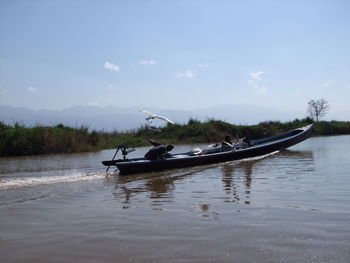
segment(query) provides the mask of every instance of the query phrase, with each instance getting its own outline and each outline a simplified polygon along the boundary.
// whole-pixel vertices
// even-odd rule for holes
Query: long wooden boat
[[[256,140],[252,140],[249,146],[243,143],[235,144],[230,150],[224,149],[220,144],[213,145],[204,151],[192,151],[184,153],[173,154],[166,158],[154,160],[148,160],[144,158],[137,158],[129,159],[125,158],[127,151],[125,146],[122,150],[125,159],[114,160],[115,155],[112,160],[102,161],[103,165],[110,167],[111,166],[116,166],[121,175],[159,171],[170,169],[196,166],[242,159],[247,158],[260,156],[287,148],[303,141],[311,136],[312,128],[312,124],[286,132],[277,135]]]

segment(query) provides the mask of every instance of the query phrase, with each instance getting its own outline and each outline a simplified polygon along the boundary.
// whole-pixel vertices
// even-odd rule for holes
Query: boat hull
[[[270,137],[270,140],[245,149],[201,155],[197,155],[181,157],[176,156],[162,160],[146,160],[142,158],[123,161],[104,161],[103,164],[107,166],[110,165],[115,165],[118,169],[121,175],[150,172],[161,171],[169,169],[182,168],[231,161],[260,156],[264,155],[287,148],[303,141],[311,136],[312,124],[307,126],[285,133],[286,137],[282,138],[284,136],[276,136]]]

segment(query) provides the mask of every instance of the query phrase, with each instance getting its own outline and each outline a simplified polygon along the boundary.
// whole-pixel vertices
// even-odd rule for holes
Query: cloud
[[[0,92],[4,94],[8,93],[8,90],[2,89],[1,88]]]
[[[34,93],[38,91],[38,89],[34,87],[28,87],[27,90],[29,92]]]
[[[140,63],[138,64],[145,65],[153,65],[157,63],[155,60],[142,60],[138,62]]]
[[[175,76],[178,78],[189,78],[194,77],[194,73],[190,70],[185,71],[187,72],[180,73]]]
[[[262,76],[264,73],[264,71],[259,71],[254,73],[250,73],[251,79],[254,80],[260,81]]]
[[[105,68],[110,70],[113,71],[120,71],[120,66],[109,62],[105,62],[104,66]]]
[[[205,63],[203,64],[198,64],[198,67],[203,68],[209,67],[211,65],[209,63]]]
[[[265,72],[263,71],[257,71],[259,72],[254,72],[250,73],[250,80],[249,78],[248,83],[253,89],[253,93],[260,95],[266,93],[267,93],[267,87],[263,84],[262,79],[262,77]]]

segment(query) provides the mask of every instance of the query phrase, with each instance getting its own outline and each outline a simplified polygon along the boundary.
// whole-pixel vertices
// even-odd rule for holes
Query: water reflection
[[[222,177],[223,187],[226,195],[231,195],[233,196],[233,200],[231,201],[239,201],[240,199],[237,188],[238,186],[237,182],[234,181],[234,177],[233,173],[234,169],[233,170],[234,166],[229,164],[225,164],[222,168],[223,175]]]
[[[264,163],[268,167],[274,166],[274,162],[279,163],[279,171],[276,172],[286,173],[287,170],[283,171],[281,168],[284,160],[288,160],[288,165],[291,164],[293,165],[292,169],[294,173],[300,174],[301,170],[314,170],[313,166],[309,166],[313,163],[313,155],[312,151],[296,151],[286,150],[274,155],[270,155],[262,158],[242,160],[238,162],[226,163],[221,167],[223,188],[226,195],[232,197],[226,200],[228,202],[235,202],[244,201],[245,204],[251,204],[253,178],[254,173],[253,171],[260,163]],[[304,164],[297,167],[295,165],[295,161],[291,162],[290,159],[294,159],[298,162]],[[259,169],[263,169],[260,166]]]
[[[131,197],[139,193],[147,193],[147,197],[152,198],[150,199],[170,198],[171,194],[174,189],[174,181],[179,179],[179,177],[171,177],[167,175],[160,175],[144,180],[143,179],[139,185],[137,181],[133,182],[127,179],[124,183],[122,177],[117,183],[115,188],[117,191],[113,193],[116,199],[122,199],[122,203],[129,203]]]
[[[123,203],[129,203],[132,198],[137,195],[143,193],[145,197],[153,200],[153,204],[159,204],[161,202],[171,202],[174,198],[173,194],[177,185],[181,180],[188,179],[192,176],[199,174],[201,177],[195,177],[196,184],[202,184],[208,173],[211,177],[217,174],[220,176],[216,179],[221,179],[223,191],[226,197],[224,202],[242,202],[246,204],[251,204],[254,178],[254,172],[258,170],[274,167],[274,162],[281,164],[287,159],[286,166],[296,162],[290,162],[290,158],[295,159],[299,162],[312,163],[313,155],[312,151],[293,151],[287,150],[276,154],[263,157],[230,162],[223,164],[218,164],[163,172],[143,174],[139,175],[121,176],[117,177],[116,181],[114,194],[115,198]],[[295,172],[300,173],[300,169],[304,169],[305,165],[298,167],[291,167]],[[210,205],[205,204],[200,209],[205,212]],[[215,173],[218,169],[220,173]],[[280,170],[276,172],[286,172]],[[204,192],[211,190],[203,190]]]
[[[206,169],[208,169],[204,167],[187,169],[154,173],[150,173],[146,174],[125,176],[119,176],[116,182],[115,190],[116,190],[113,194],[116,199],[120,200],[124,203],[129,203],[131,197],[136,195],[139,193],[146,193],[146,196],[153,200],[155,203],[159,203],[159,199],[170,198],[172,197],[172,194],[175,189],[175,182],[189,177],[194,174]]]
[[[222,176],[223,188],[226,194],[233,197],[228,201],[236,202],[241,200],[239,191],[241,178],[240,168],[243,168],[244,173],[243,174],[243,180],[242,184],[244,187],[245,198],[248,199],[250,198],[251,190],[253,165],[257,162],[255,161],[248,161],[246,162],[230,164],[229,163],[222,165]],[[250,204],[250,200],[246,200],[245,203]],[[234,171],[236,171],[236,175],[235,177]]]
[[[164,198],[165,196],[165,194],[169,194],[173,189],[174,191],[174,180],[172,177],[164,176],[166,177],[154,178],[152,180],[148,180],[145,184],[147,191],[151,193],[150,196],[150,198]]]

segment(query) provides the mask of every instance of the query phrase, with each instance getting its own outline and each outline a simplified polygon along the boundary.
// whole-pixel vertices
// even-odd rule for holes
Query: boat
[[[214,144],[202,149],[198,148],[184,153],[170,154],[166,157],[162,159],[150,160],[143,158],[133,158],[129,159],[125,156],[130,152],[136,150],[133,148],[129,148],[125,146],[119,146],[116,152],[111,160],[102,161],[103,166],[108,166],[107,171],[111,166],[115,166],[119,172],[120,175],[124,175],[141,173],[154,172],[177,168],[181,168],[218,163],[231,161],[254,157],[262,156],[273,152],[282,150],[301,142],[305,140],[311,136],[313,123],[309,125],[295,129],[276,135],[255,140],[251,140],[249,144],[245,142],[237,142],[228,149],[220,144]],[[123,159],[115,159],[116,155],[120,149],[123,155]]]

